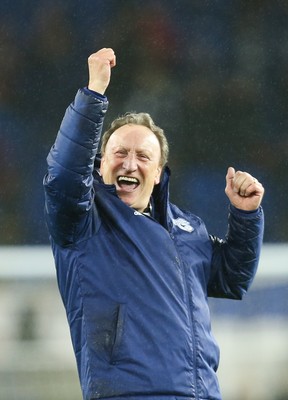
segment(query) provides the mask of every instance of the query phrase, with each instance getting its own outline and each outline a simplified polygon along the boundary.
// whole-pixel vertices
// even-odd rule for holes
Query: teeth
[[[138,183],[138,180],[136,178],[130,177],[120,176],[118,179],[118,181],[127,181],[135,183]]]

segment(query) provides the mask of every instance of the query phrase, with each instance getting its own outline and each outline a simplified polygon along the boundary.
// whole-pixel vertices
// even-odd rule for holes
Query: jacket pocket
[[[119,360],[120,362],[120,350],[123,339],[125,322],[126,312],[126,304],[119,304],[117,308],[117,313],[116,318],[115,329],[114,340],[111,351],[110,362],[112,364],[116,364]]]

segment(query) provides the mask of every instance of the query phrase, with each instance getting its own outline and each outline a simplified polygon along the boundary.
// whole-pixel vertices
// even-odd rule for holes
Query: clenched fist
[[[256,210],[260,206],[264,193],[264,189],[261,183],[251,175],[249,173],[240,171],[235,172],[235,168],[229,167],[227,172],[226,179],[226,185],[225,192],[229,199],[232,205],[239,209],[247,211],[251,211]]]
[[[111,75],[111,68],[116,65],[116,57],[113,49],[109,48],[104,48],[92,54],[88,59],[89,77],[89,81],[88,88],[103,95],[105,91],[109,84]]]

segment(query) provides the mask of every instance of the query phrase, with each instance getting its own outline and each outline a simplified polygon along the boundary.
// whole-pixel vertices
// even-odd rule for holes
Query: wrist
[[[93,90],[88,87],[84,87],[83,89],[86,94],[88,94],[93,95],[93,96],[101,99],[102,100],[107,100],[107,98],[104,94],[100,93],[97,91]]]

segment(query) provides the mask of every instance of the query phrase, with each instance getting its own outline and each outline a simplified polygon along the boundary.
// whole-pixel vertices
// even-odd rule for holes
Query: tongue
[[[123,183],[123,182],[118,186],[124,191],[131,192],[136,189],[137,185],[138,184],[132,183]]]

